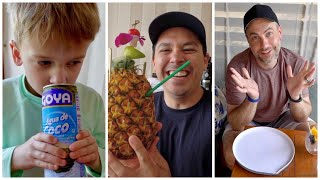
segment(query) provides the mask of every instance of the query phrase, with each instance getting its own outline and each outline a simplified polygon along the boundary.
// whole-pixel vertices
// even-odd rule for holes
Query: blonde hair
[[[23,39],[35,39],[44,44],[50,39],[57,38],[61,38],[61,40],[74,40],[79,41],[84,39],[87,40],[93,40],[100,27],[100,22],[97,4],[93,3],[7,3],[7,9],[10,15],[14,29],[14,34],[16,42],[20,45]]]

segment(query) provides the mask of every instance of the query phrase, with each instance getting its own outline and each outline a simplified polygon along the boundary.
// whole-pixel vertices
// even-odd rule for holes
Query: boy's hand
[[[16,147],[13,153],[12,161],[11,166],[12,171],[23,170],[32,169],[30,168],[38,167],[53,170],[57,170],[61,166],[65,166],[67,161],[63,159],[67,157],[67,153],[61,148],[54,146],[59,141],[53,136],[48,134],[42,133],[38,133],[29,139],[28,141],[21,145]]]
[[[77,141],[73,143],[69,146],[70,151],[71,151],[69,155],[71,159],[76,159],[76,161],[80,163],[84,163],[87,167],[88,166],[95,171],[100,173],[102,168],[101,165],[100,158],[98,150],[98,146],[96,142],[96,139],[86,130],[81,130],[76,136]]]

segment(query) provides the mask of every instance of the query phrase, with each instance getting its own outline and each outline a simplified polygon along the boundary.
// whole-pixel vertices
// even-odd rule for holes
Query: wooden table
[[[295,147],[295,154],[294,158],[288,167],[279,174],[280,175],[274,176],[261,175],[253,173],[252,173],[248,171],[243,168],[236,162],[232,172],[232,177],[317,177],[317,155],[312,155],[308,153],[305,147],[305,137],[307,132],[298,130],[278,129],[280,130],[289,136],[293,142]]]

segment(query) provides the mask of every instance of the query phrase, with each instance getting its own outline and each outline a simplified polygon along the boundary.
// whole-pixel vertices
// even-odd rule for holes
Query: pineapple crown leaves
[[[120,60],[124,61],[124,60],[128,61],[130,60],[144,58],[145,56],[146,55],[132,46],[128,46],[124,49],[123,54],[124,55],[113,59],[112,61],[115,62],[119,62]]]
[[[117,69],[135,69],[135,64],[134,60],[131,59],[126,57],[127,56],[119,56],[121,57],[114,58],[112,61],[112,68]]]
[[[124,50],[123,56],[117,57],[112,60],[112,67],[118,69],[134,69],[135,65],[135,63],[133,59],[137,59],[144,58],[145,56],[145,54],[144,54],[135,48],[131,46],[127,46]]]
[[[115,57],[112,61],[112,64],[111,65],[113,69],[131,69],[137,72],[142,70],[138,68],[138,65],[135,65],[135,61],[131,59],[126,57],[127,56],[120,56],[116,58]]]

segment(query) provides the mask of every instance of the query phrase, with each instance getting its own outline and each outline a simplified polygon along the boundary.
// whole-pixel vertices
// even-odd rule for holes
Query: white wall
[[[100,30],[96,36],[95,39],[88,49],[86,57],[79,76],[77,81],[95,89],[105,100],[105,66],[106,68],[105,61],[106,48],[105,45],[105,9],[106,3],[98,3],[99,12],[100,14],[101,26]],[[10,50],[9,41],[13,39],[13,32],[9,18],[7,13],[5,4],[3,4],[3,58],[4,68],[3,66],[4,74],[4,79],[22,74],[24,71],[23,67],[19,66],[19,67],[14,64],[12,59]]]

